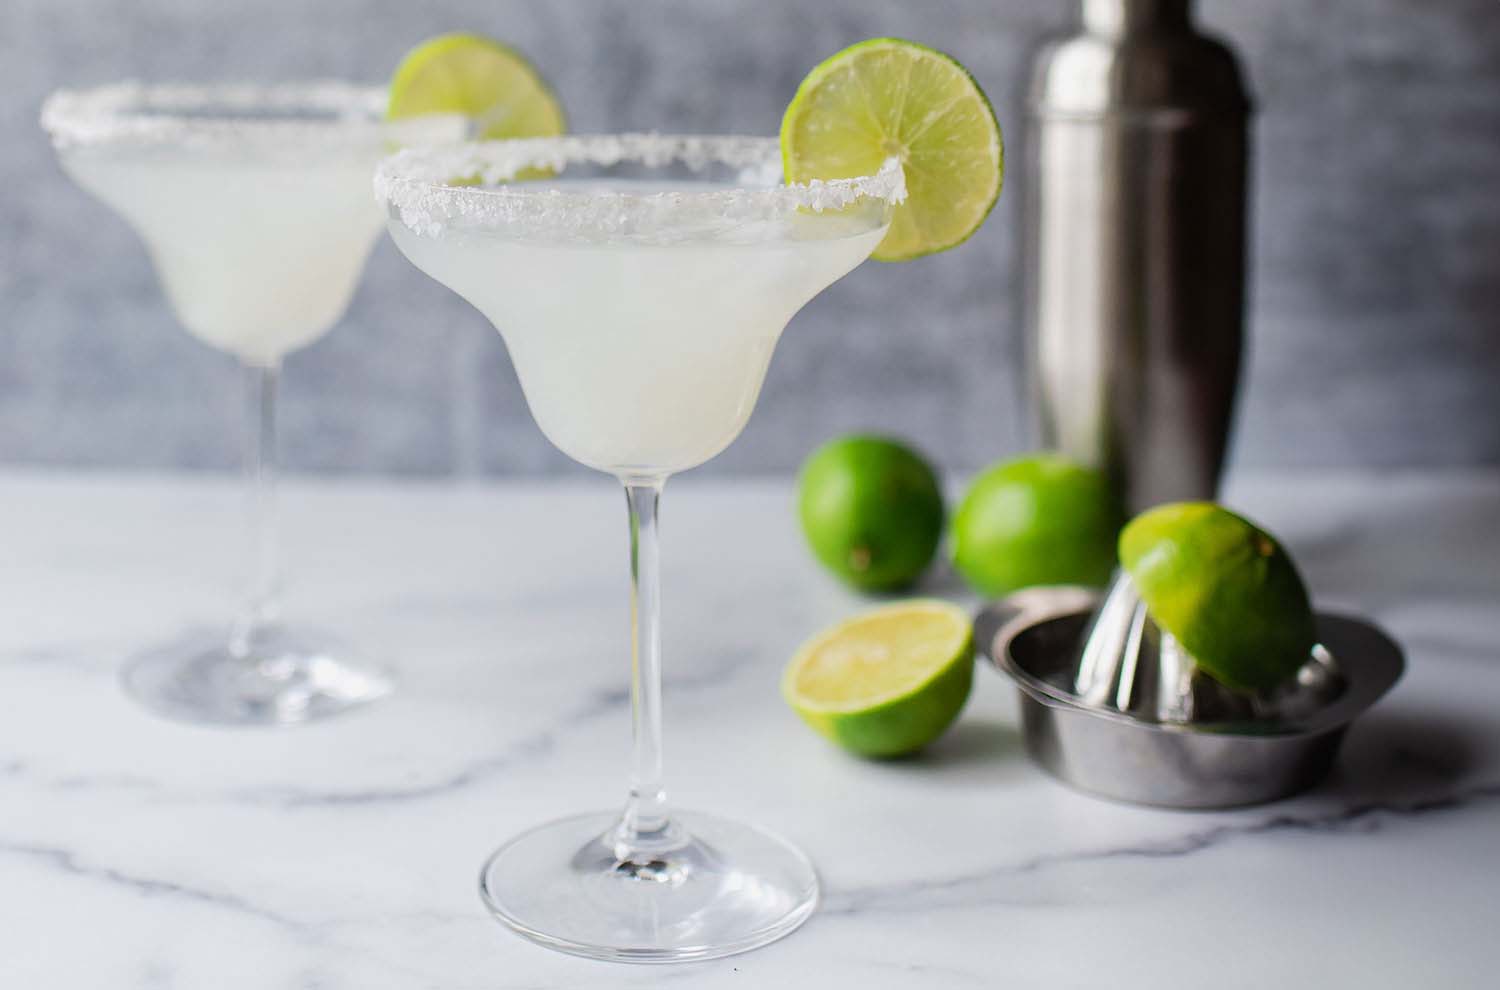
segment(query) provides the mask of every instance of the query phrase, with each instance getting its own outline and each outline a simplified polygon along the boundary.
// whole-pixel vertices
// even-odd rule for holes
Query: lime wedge
[[[783,696],[802,719],[816,731],[858,755],[891,758],[918,750],[938,737],[958,715],[970,692],[973,668],[972,628],[965,610],[942,601],[918,600],[891,604],[860,615],[825,630],[803,644],[786,669],[782,683]]]
[[[785,177],[791,182],[873,175],[889,156],[901,159],[909,198],[897,208],[891,228],[872,256],[879,260],[898,261],[949,249],[964,241],[978,229],[995,204],[1001,190],[1004,161],[1002,135],[989,100],[967,70],[949,56],[911,41],[880,37],[851,46],[818,65],[800,85],[783,118],[780,137]]]
[[[488,139],[555,136],[566,132],[566,121],[556,96],[530,63],[516,51],[496,41],[475,34],[455,33],[431,38],[411,50],[399,64],[389,88],[387,118],[396,119],[438,113],[461,113],[475,121],[475,138]]]
[[[1314,619],[1306,589],[1293,561],[1273,537],[1253,523],[1211,502],[1189,502],[1160,505],[1134,518],[1122,531],[1119,543],[1120,561],[1134,582],[1153,618],[1183,645],[1205,671],[1225,685],[1240,690],[1270,688],[1294,676],[1307,661],[1315,642]]]

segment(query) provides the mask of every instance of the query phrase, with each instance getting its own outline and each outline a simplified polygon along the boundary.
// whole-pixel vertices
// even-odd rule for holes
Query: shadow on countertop
[[[1455,807],[1472,800],[1500,799],[1500,725],[1433,709],[1413,711],[1374,710],[1351,726],[1339,758],[1328,778],[1308,796],[1337,799],[1353,808],[1409,813]]]

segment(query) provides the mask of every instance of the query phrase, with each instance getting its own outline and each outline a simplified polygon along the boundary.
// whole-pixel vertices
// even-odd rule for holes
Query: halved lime
[[[566,131],[566,122],[559,100],[531,64],[515,50],[495,40],[473,34],[455,33],[431,38],[412,49],[399,64],[389,88],[387,118],[396,119],[435,113],[460,113],[474,120],[476,138],[491,139],[556,136]]]
[[[955,719],[969,695],[973,669],[972,627],[966,611],[954,605],[936,600],[916,600],[887,605],[862,614],[821,632],[803,645],[786,668],[782,683],[783,695],[800,717],[816,731],[860,756],[893,757],[916,751],[937,738]]]
[[[784,116],[780,133],[784,173],[789,182],[873,175],[889,156],[901,159],[909,198],[896,209],[893,225],[872,256],[881,261],[904,260],[952,248],[974,234],[994,206],[1001,190],[1004,160],[1002,134],[989,100],[967,70],[946,54],[912,42],[893,38],[877,38],[851,46],[821,63],[803,80]]]
[[[1208,674],[1233,689],[1250,690],[1272,687],[1296,674],[1308,659],[1315,642],[1314,618],[1305,586],[1290,556],[1272,536],[1255,524],[1212,502],[1188,502],[1160,505],[1136,517],[1121,531],[1119,555],[1153,618],[1188,650]]]

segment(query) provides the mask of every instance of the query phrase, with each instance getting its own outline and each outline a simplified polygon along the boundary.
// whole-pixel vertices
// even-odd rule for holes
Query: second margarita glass
[[[239,725],[292,724],[335,713],[382,696],[390,690],[386,678],[329,648],[324,637],[286,626],[281,617],[274,513],[276,385],[284,356],[324,335],[342,317],[381,225],[381,214],[369,201],[369,173],[377,159],[402,144],[459,139],[468,127],[462,117],[443,115],[393,123],[382,120],[385,89],[328,81],[283,84],[149,85],[125,83],[53,94],[43,107],[42,119],[68,175],[130,223],[145,244],[173,310],[185,328],[207,344],[235,355],[245,365],[248,385],[246,462],[250,488],[252,560],[248,598],[230,629],[189,636],[131,659],[122,673],[127,690],[154,711],[188,722]]]
[[[775,344],[791,317],[814,296],[865,260],[880,242],[905,191],[901,167],[892,160],[872,176],[803,185],[782,185],[775,139],[624,135],[505,141],[404,152],[383,162],[376,174],[377,193],[388,205],[391,236],[415,265],[477,306],[503,335],[533,416],[547,437],[569,457],[619,478],[626,492],[631,550],[633,767],[624,811],[583,814],[537,827],[504,844],[484,866],[480,890],[489,909],[517,932],[555,949],[602,958],[643,962],[712,958],[756,947],[788,933],[808,917],[818,900],[818,879],[808,859],[790,843],[760,828],[694,812],[669,811],[662,783],[658,502],[667,477],[714,457],[734,440],[752,412]],[[508,184],[517,175],[554,177]]]

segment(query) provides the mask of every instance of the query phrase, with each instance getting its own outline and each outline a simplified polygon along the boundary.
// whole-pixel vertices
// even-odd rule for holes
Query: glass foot
[[[243,656],[232,652],[223,630],[195,634],[129,659],[120,677],[127,692],[152,712],[181,722],[235,726],[279,725],[299,723],[327,717],[385,696],[392,689],[389,677],[377,671],[353,667],[330,653],[325,640],[293,630],[277,629],[260,632]]]
[[[481,898],[493,914],[516,932],[544,946],[582,956],[616,961],[651,963],[711,959],[750,950],[789,934],[810,916],[818,900],[818,881],[810,860],[785,840],[754,827],[696,813],[674,814],[682,839],[647,862],[622,862],[613,850],[618,813],[597,813],[563,819],[525,832],[497,850],[484,865],[480,879]]]

